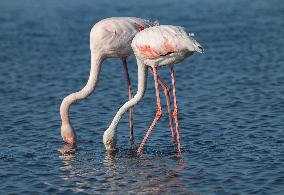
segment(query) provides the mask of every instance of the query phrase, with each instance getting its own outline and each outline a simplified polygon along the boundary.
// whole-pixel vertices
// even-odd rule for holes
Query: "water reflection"
[[[185,168],[185,164],[182,159],[177,156],[172,154],[155,156],[155,155],[144,154],[141,156],[137,156],[135,149],[123,149],[113,152],[109,152],[101,151],[93,153],[79,151],[76,146],[69,145],[65,144],[62,148],[58,149],[59,157],[62,161],[62,165],[60,168],[60,176],[66,185],[66,190],[72,186],[72,191],[77,192],[99,193],[108,192],[111,194],[116,194],[123,191],[128,193],[147,194],[175,193],[184,194],[192,194],[182,179],[181,175]],[[103,161],[99,160],[102,158],[95,158],[98,156],[106,155]],[[64,186],[62,190],[64,191]]]
[[[112,153],[105,153],[105,159],[103,163],[106,169],[106,174],[109,179],[109,183],[104,185],[109,188],[114,192],[124,190],[128,190],[128,192],[140,192],[137,194],[157,194],[173,192],[177,192],[180,194],[195,194],[190,192],[185,183],[181,179],[179,174],[183,171],[185,167],[184,162],[181,158],[170,156],[164,156],[154,157],[144,155],[140,157],[132,154],[136,154],[135,150],[128,150]],[[122,156],[122,153],[127,154]]]
[[[67,144],[65,144],[63,148],[59,148],[57,151],[60,153],[59,157],[62,161],[63,165],[60,168],[63,174],[61,177],[62,179],[66,181],[67,180],[75,174],[71,171],[73,171],[72,162],[74,162],[76,160],[76,156],[75,154],[76,150],[76,146]]]
[[[77,146],[75,145],[65,144],[63,148],[59,148],[58,151],[58,153],[59,151],[61,155],[58,157],[64,160],[63,162],[68,162],[72,160],[75,160],[75,153],[77,149]]]

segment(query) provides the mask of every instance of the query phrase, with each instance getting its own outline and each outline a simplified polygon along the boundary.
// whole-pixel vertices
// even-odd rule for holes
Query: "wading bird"
[[[126,58],[129,56],[133,55],[133,51],[131,47],[131,42],[133,38],[138,32],[143,30],[148,27],[158,25],[157,22],[152,22],[143,19],[132,17],[114,17],[112,18],[108,18],[100,21],[94,25],[90,33],[91,66],[89,78],[84,88],[77,92],[71,94],[64,98],[60,107],[60,113],[62,122],[61,129],[61,136],[66,143],[72,144],[76,144],[76,134],[70,122],[69,111],[70,107],[73,103],[84,99],[94,91],[99,75],[102,62],[107,58],[120,58],[124,66],[125,74],[128,86],[129,100],[132,98],[132,90],[128,72],[128,68]],[[163,88],[166,95],[169,114],[170,125],[172,132],[172,138],[174,141],[174,130],[172,122],[171,107],[170,103],[169,90],[165,83],[158,78],[160,84]],[[133,143],[133,110],[130,108],[130,139],[132,145]]]
[[[170,64],[173,91],[174,101],[174,110],[173,114],[176,126],[176,137],[178,145],[178,153],[181,154],[180,140],[178,122],[178,109],[176,97],[176,91],[174,77],[174,71],[173,66],[186,58],[196,52],[203,53],[203,48],[191,35],[187,34],[182,27],[166,25],[150,27],[136,34],[131,45],[137,60],[138,68],[138,89],[136,95],[119,109],[112,121],[108,129],[104,133],[103,142],[107,150],[114,150],[116,143],[116,128],[123,114],[129,109],[138,103],[142,98],[145,92],[147,83],[147,70],[149,66],[153,69],[157,101],[157,111],[154,119],[144,138],[137,151],[139,155],[149,136],[155,125],[162,115],[162,110],[158,85],[158,75],[157,71],[158,67],[164,66]]]

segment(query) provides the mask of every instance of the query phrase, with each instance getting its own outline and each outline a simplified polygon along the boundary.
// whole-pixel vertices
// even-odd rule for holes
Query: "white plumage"
[[[184,28],[179,26],[165,25],[160,25],[162,26],[157,26],[146,29],[142,32],[137,34],[132,42],[132,47],[137,57],[144,61],[145,64],[152,67],[156,66],[160,66],[172,64],[176,64],[183,60],[186,57],[193,54],[193,51],[202,52],[203,50],[200,44],[191,36],[185,32]]]
[[[140,18],[130,17],[114,17],[102,20],[96,24],[95,24],[90,33],[91,66],[89,78],[87,83],[83,89],[78,92],[73,93],[64,98],[61,104],[60,109],[60,113],[62,122],[61,131],[61,135],[63,139],[66,143],[74,144],[76,141],[76,134],[71,124],[69,114],[69,110],[71,105],[75,102],[84,99],[92,93],[95,88],[99,75],[101,63],[107,58],[121,58],[122,61],[125,67],[129,90],[129,96],[131,99],[132,93],[127,68],[126,58],[134,53],[131,47],[131,42],[136,33],[147,28],[151,26],[157,25],[157,23],[146,20]]]
[[[147,28],[158,24],[155,22],[151,22],[147,20],[139,18],[131,17],[113,17],[111,18],[103,19],[94,25],[90,33],[90,49],[96,51],[103,53],[107,57],[117,57],[121,58],[123,57],[127,57],[133,54],[133,50],[131,48],[131,42],[133,38],[138,32]]]
[[[145,143],[152,130],[162,114],[162,111],[158,86],[158,82],[157,67],[167,65],[171,65],[171,71],[174,100],[174,113],[173,113],[176,125],[178,148],[179,154],[181,151],[178,124],[178,109],[177,105],[174,78],[173,64],[179,63],[194,52],[202,53],[203,49],[201,45],[181,27],[166,25],[158,26],[150,27],[136,34],[132,41],[131,45],[137,60],[138,68],[138,89],[134,98],[125,103],[118,111],[112,121],[108,129],[104,133],[103,141],[107,150],[111,150],[115,149],[116,141],[116,128],[123,114],[129,109],[138,103],[142,98],[145,92],[147,83],[147,67],[149,66],[153,67],[157,100],[157,112],[154,120],[136,153],[140,154]]]

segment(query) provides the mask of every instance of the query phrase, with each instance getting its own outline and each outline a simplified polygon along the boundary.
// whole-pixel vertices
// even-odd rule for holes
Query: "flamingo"
[[[60,107],[60,113],[62,122],[61,129],[61,136],[66,143],[72,144],[76,144],[76,134],[70,122],[69,111],[70,107],[73,103],[84,99],[94,91],[99,75],[101,64],[107,58],[120,58],[124,66],[126,80],[127,80],[128,87],[129,101],[132,97],[132,91],[128,71],[128,67],[126,59],[129,56],[133,55],[133,51],[131,47],[131,42],[136,33],[151,26],[158,25],[156,22],[152,22],[140,18],[130,17],[114,17],[112,18],[103,19],[94,25],[90,33],[91,66],[89,78],[87,84],[79,91],[66,96],[63,100]],[[172,119],[169,93],[169,89],[165,82],[158,78],[160,84],[163,88],[167,99],[167,103],[168,107],[170,124],[172,133],[172,139],[174,139],[174,131]],[[130,108],[130,141],[133,146],[133,110]]]
[[[108,128],[104,133],[103,140],[106,150],[114,150],[116,145],[116,129],[121,118],[124,113],[138,103],[143,97],[146,89],[147,81],[147,70],[149,66],[153,69],[156,93],[157,101],[157,109],[155,117],[137,151],[138,155],[140,154],[152,130],[162,115],[162,109],[160,99],[158,80],[158,75],[157,71],[158,67],[164,66],[170,64],[171,75],[173,96],[174,98],[174,110],[173,114],[176,126],[175,130],[176,132],[176,137],[178,145],[178,152],[181,156],[181,148],[178,123],[178,108],[176,96],[176,90],[174,76],[174,65],[182,61],[186,58],[194,53],[194,52],[203,53],[203,47],[194,39],[192,35],[185,32],[184,28],[178,26],[164,25],[156,26],[150,27],[136,34],[131,45],[137,60],[138,70],[138,89],[136,94],[132,99],[128,101],[119,109]]]

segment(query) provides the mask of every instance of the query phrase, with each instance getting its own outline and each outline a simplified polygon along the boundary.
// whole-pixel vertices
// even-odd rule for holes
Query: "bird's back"
[[[113,17],[111,18],[104,19],[95,24],[90,33],[90,47],[92,50],[96,50],[100,51],[104,53],[109,57],[120,57],[132,55],[133,53],[131,46],[131,42],[133,38],[138,32],[143,30],[151,26],[157,25],[154,23],[140,18],[130,17]]]
[[[135,53],[139,55],[141,57],[150,58],[148,59],[154,58],[160,56],[166,55],[170,53],[176,52],[183,49],[183,46],[182,42],[186,40],[188,37],[187,33],[186,33],[182,27],[167,25],[162,25],[160,26],[156,26],[148,28],[143,31],[138,33],[134,38],[132,42],[132,47]]]

